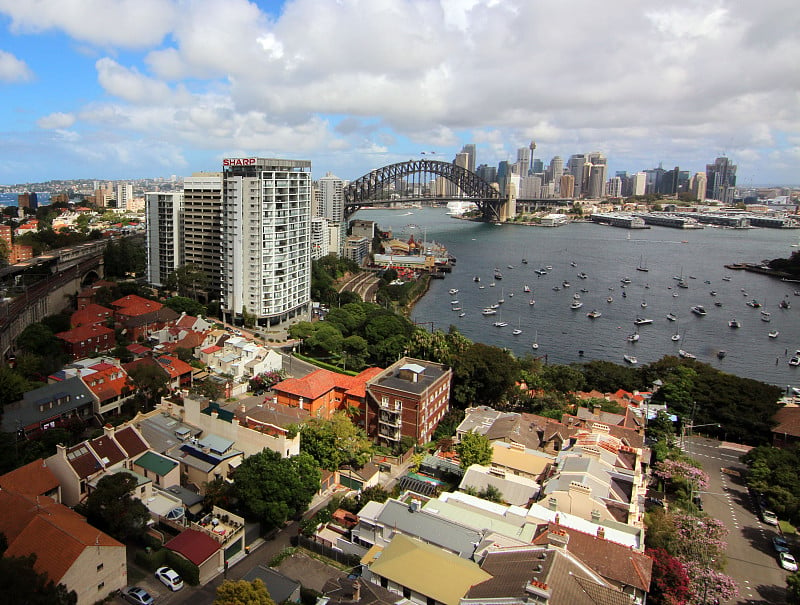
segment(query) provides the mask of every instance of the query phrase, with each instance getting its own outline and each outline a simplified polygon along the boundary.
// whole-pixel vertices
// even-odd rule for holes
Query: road
[[[351,279],[342,285],[340,291],[352,291],[358,294],[364,302],[374,302],[375,293],[377,292],[377,286],[379,279],[376,275],[370,272],[361,272],[352,277]]]
[[[769,604],[773,605],[786,603],[786,578],[788,573],[779,566],[771,541],[778,530],[761,522],[742,478],[735,475],[736,471],[743,472],[746,467],[738,460],[743,452],[721,442],[700,437],[691,437],[687,441],[684,448],[689,455],[700,463],[710,479],[707,489],[700,494],[705,512],[723,522],[729,531],[728,540],[726,573],[735,579],[739,586],[739,598],[729,602],[739,605]],[[734,473],[723,472],[723,468]]]

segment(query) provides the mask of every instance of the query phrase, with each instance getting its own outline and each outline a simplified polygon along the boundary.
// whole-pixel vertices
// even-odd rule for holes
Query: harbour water
[[[726,269],[723,265],[789,256],[798,240],[798,231],[766,229],[737,230],[708,228],[688,231],[656,227],[645,230],[629,230],[584,223],[548,228],[478,223],[451,218],[440,207],[408,210],[361,210],[356,217],[375,221],[384,229],[391,228],[396,237],[435,240],[445,245],[458,262],[445,280],[433,280],[428,293],[416,304],[411,317],[418,325],[446,331],[452,324],[473,341],[511,349],[516,356],[535,355],[560,364],[600,359],[624,364],[623,355],[635,356],[641,366],[683,349],[723,371],[785,387],[800,385],[800,368],[787,365],[800,342],[800,286],[755,273]],[[639,340],[631,344],[626,338],[637,331],[636,316],[653,320],[651,324],[638,326]],[[503,298],[496,315],[482,316],[482,310]],[[699,304],[707,311],[703,317],[690,309]],[[737,330],[728,326],[734,317],[742,324]],[[758,309],[745,304],[754,299],[764,305]],[[503,274],[502,280],[492,279],[495,268]],[[571,309],[578,293],[582,307]],[[593,319],[586,316],[594,309],[602,315]],[[687,288],[679,288],[677,278],[682,276]],[[501,320],[508,323],[504,328],[492,325]],[[784,299],[791,307],[787,309],[778,306]],[[768,337],[769,331],[779,331],[777,338]],[[676,322],[666,319],[673,312]],[[631,281],[623,289],[623,278]],[[544,276],[534,271],[545,268]]]

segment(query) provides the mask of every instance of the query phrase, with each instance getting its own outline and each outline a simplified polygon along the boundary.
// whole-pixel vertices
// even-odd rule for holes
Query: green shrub
[[[199,570],[198,566],[172,551],[166,550],[167,554],[166,557],[167,565],[171,567],[182,577],[184,581],[193,586],[199,585]]]

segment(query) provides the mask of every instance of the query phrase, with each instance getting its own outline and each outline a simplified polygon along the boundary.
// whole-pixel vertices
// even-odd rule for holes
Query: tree
[[[205,306],[189,297],[181,296],[174,296],[165,301],[164,306],[168,307],[180,314],[185,312],[187,315],[194,316],[203,316],[206,314],[206,310]]]
[[[116,539],[123,541],[143,534],[150,516],[148,509],[140,500],[132,497],[132,492],[137,486],[137,480],[133,475],[122,472],[104,476],[98,481],[97,486],[88,496],[86,502],[87,519],[92,524],[103,530]]]
[[[275,605],[275,603],[269,594],[266,587],[261,579],[257,578],[252,582],[241,580],[236,581],[226,580],[216,589],[216,596],[213,605]]]
[[[345,412],[334,412],[330,419],[311,418],[301,426],[301,451],[311,455],[319,466],[333,472],[345,463],[360,468],[364,466],[371,458],[373,451],[372,443],[364,431],[352,423]]]
[[[787,586],[787,595],[790,605],[800,605],[800,572],[795,572],[787,576],[786,580]]]
[[[6,366],[0,364],[0,407],[21,400],[24,393],[29,390],[29,386],[26,380],[21,376]]]
[[[661,548],[648,548],[645,553],[653,560],[653,564],[650,591],[648,595],[648,601],[654,605],[685,605],[689,597],[690,580],[685,567],[680,561]]]
[[[165,371],[152,363],[139,363],[129,371],[129,375],[137,389],[142,392],[148,402],[154,404],[158,402],[163,395],[167,392],[169,381],[169,377]]]
[[[507,352],[499,348],[479,343],[475,343],[453,361],[453,396],[458,406],[464,408],[474,403],[491,405],[502,402],[506,397],[509,390],[516,382],[518,373],[518,366],[513,357]]]
[[[499,503],[503,502],[503,496],[499,489],[492,485],[487,485],[486,487],[478,492],[478,497],[492,502]]]
[[[316,463],[312,457],[305,453],[289,458],[283,458],[277,453],[266,449],[261,452],[245,458],[234,474],[234,492],[248,514],[262,522],[266,528],[280,527],[289,517],[294,517],[306,510],[314,495],[319,488],[320,474]]]
[[[463,436],[461,441],[454,447],[459,456],[461,468],[466,470],[473,464],[486,465],[490,464],[492,459],[492,448],[489,439],[483,435],[470,431]]]

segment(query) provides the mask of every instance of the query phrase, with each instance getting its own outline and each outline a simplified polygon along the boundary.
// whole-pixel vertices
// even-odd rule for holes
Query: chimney
[[[598,527],[597,532],[597,538],[599,539],[603,539],[605,538],[605,534],[604,529],[603,527]]]
[[[60,443],[56,445],[56,453],[60,458],[65,460],[66,458],[66,451],[67,447]]]
[[[600,416],[601,412],[601,407],[596,405],[595,407],[594,405],[592,412],[594,416]]]
[[[115,431],[115,430],[114,426],[109,423],[108,423],[103,426],[104,437],[105,436],[109,437],[114,435]]]
[[[210,415],[213,420],[217,420],[219,415],[217,410],[212,410],[210,414]]]

